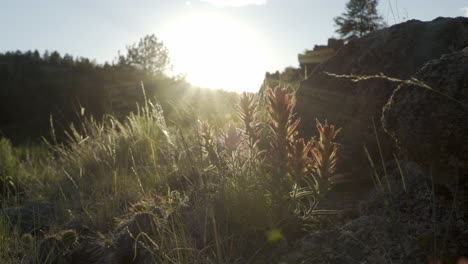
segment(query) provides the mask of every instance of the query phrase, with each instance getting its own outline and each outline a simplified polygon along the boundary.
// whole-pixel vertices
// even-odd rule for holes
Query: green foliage
[[[277,229],[274,229],[267,232],[267,237],[268,241],[272,243],[280,241],[283,237],[283,235],[281,231]]]
[[[349,40],[357,37],[361,37],[368,33],[379,29],[385,26],[382,17],[379,15],[377,10],[378,0],[350,0],[346,5],[346,12],[339,16],[334,19],[335,25],[338,29],[335,31],[344,39]]]
[[[61,57],[57,52],[53,52],[54,56],[37,57],[31,52],[20,53],[22,52],[0,54],[0,110],[1,114],[0,119],[0,133],[18,142],[23,142],[29,139],[36,139],[49,134],[49,116],[53,116],[55,126],[60,136],[70,122],[79,123],[81,109],[85,109],[84,114],[98,118],[112,112],[117,115],[124,115],[135,109],[135,103],[142,100],[138,89],[140,81],[147,80],[140,77],[141,74],[116,66],[98,65],[85,58],[74,59],[68,55]]]
[[[0,188],[1,188],[0,192],[2,199],[7,199],[15,195],[17,188],[16,176],[17,176],[19,164],[13,152],[12,146],[9,140],[5,138],[0,138]]]
[[[11,178],[16,174],[18,163],[13,153],[13,149],[11,144],[9,140],[5,138],[0,138],[0,176],[3,180],[3,178],[11,177]]]
[[[305,211],[298,213],[299,205],[318,192],[305,191],[304,180],[309,174],[308,166],[312,160],[311,143],[301,151],[297,144],[291,146],[290,141],[296,135],[295,120],[291,122],[293,98],[283,88],[275,101],[269,102],[272,129],[267,129],[267,123],[261,120],[257,95],[243,94],[240,99],[235,94],[198,89],[184,96],[182,102],[166,103],[167,114],[159,104],[147,100],[138,106],[138,110],[121,119],[107,114],[102,120],[84,116],[79,124],[72,124],[65,134],[67,138],[63,143],[52,141],[48,144],[49,150],[39,158],[34,155],[18,162],[24,171],[20,173],[21,177],[34,180],[34,188],[27,190],[29,197],[36,197],[53,202],[57,207],[55,231],[70,222],[82,223],[92,230],[103,234],[116,233],[105,241],[91,245],[93,252],[108,252],[110,248],[115,251],[112,256],[114,263],[144,259],[159,263],[228,263],[255,258],[260,246],[293,238],[299,233],[307,219]],[[79,232],[70,230],[54,233],[41,240],[16,244],[22,250],[38,248],[33,257],[41,263],[65,263],[80,246]],[[284,165],[281,176],[273,169],[278,163],[271,155],[281,148]],[[8,234],[7,244],[22,240],[14,234]],[[96,253],[96,264],[103,259]],[[144,97],[147,89],[141,87]],[[234,105],[238,102],[237,114]]]

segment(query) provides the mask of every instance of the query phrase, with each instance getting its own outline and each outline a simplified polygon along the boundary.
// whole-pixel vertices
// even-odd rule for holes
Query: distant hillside
[[[234,108],[235,99],[231,103],[231,108],[226,98],[236,98],[236,94],[226,92],[192,88],[184,79],[171,78],[163,75],[149,75],[133,67],[107,64],[99,65],[86,58],[74,58],[69,55],[62,56],[57,52],[47,53],[41,56],[37,51],[21,52],[17,51],[0,54],[0,118],[0,136],[8,137],[16,141],[33,140],[49,135],[51,115],[56,131],[64,131],[71,123],[80,119],[82,114],[100,119],[105,114],[123,117],[130,112],[136,110],[137,103],[141,104],[144,100],[141,84],[144,83],[146,97],[159,102],[169,113],[170,103],[186,101],[190,102],[208,100],[212,97],[225,98],[223,112]],[[197,107],[209,107],[202,103]],[[204,110],[210,113],[214,111]]]

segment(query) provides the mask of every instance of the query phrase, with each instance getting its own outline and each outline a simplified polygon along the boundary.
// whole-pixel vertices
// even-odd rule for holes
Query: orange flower
[[[292,95],[289,94],[285,88],[275,87],[277,88],[268,90],[267,95],[267,109],[269,116],[269,125],[272,131],[271,150],[269,154],[272,167],[276,172],[274,174],[275,180],[280,182],[288,179],[286,177],[289,173],[290,179],[297,180],[304,174],[304,168],[306,168],[306,159],[304,158],[308,153],[303,151],[311,149],[309,144],[305,144],[304,140],[295,141],[295,137],[298,133],[296,129],[300,121],[299,119],[295,119],[292,110],[295,104]]]
[[[330,142],[334,139],[336,135],[335,130],[335,126],[331,125],[332,126],[326,125],[323,126],[320,122],[319,123],[318,121],[316,126],[318,131],[319,131],[320,137],[320,141],[323,142]]]
[[[329,185],[332,184],[332,181],[338,179],[338,177],[333,177],[336,175],[337,145],[333,142],[338,132],[333,125],[322,125],[317,119],[317,123],[316,127],[318,131],[320,136],[319,140],[314,142],[313,146],[311,149],[311,153],[314,160],[314,164],[312,169],[313,175],[319,183],[320,192],[323,193],[327,191]]]
[[[303,138],[299,139],[294,141],[291,147],[290,152],[290,156],[289,160],[291,175],[294,181],[297,182],[302,179],[308,170],[310,163],[310,159],[308,156],[309,151],[310,151],[314,143],[310,141],[306,144]]]

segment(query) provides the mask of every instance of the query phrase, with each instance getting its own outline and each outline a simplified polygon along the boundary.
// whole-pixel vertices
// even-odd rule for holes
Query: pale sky
[[[298,66],[297,54],[311,48],[316,44],[325,44],[328,38],[334,36],[333,17],[340,15],[344,10],[346,0],[143,0],[0,0],[0,30],[2,37],[0,44],[0,52],[18,50],[58,50],[61,54],[68,53],[74,56],[81,56],[93,59],[100,63],[113,60],[117,55],[118,50],[124,51],[126,45],[133,43],[146,34],[154,34],[164,41],[170,52],[175,72],[187,74],[187,79],[196,85],[238,91],[257,91],[267,70],[271,72],[290,66]],[[389,25],[409,19],[431,20],[439,16],[449,17],[468,16],[468,0],[380,0],[379,10]]]

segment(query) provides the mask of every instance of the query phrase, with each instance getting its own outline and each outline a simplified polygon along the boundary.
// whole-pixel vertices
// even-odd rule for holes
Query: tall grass
[[[71,223],[81,223],[96,232],[90,257],[97,261],[109,258],[116,262],[123,260],[149,260],[159,263],[235,263],[253,261],[265,247],[272,247],[276,241],[287,239],[301,229],[300,221],[304,221],[328,189],[335,171],[337,147],[332,141],[336,135],[334,127],[317,123],[320,139],[306,140],[297,137],[296,127],[299,122],[292,112],[294,101],[285,89],[277,88],[269,92],[267,121],[261,121],[257,98],[248,94],[241,95],[238,112],[226,128],[204,120],[190,120],[182,127],[170,120],[168,126],[161,107],[149,101],[122,121],[109,115],[100,122],[86,117],[80,125],[70,127],[67,133],[68,139],[65,143],[47,142],[48,150],[34,164],[22,163],[25,171],[30,170],[29,178],[35,182],[34,190],[27,190],[27,197],[52,202],[56,208],[55,221],[50,227],[46,238],[34,237],[39,252],[30,260],[41,263],[41,256],[61,255],[49,263],[57,263],[58,259],[65,261],[84,250],[79,242],[85,238],[79,238],[76,243],[63,247],[63,229]],[[20,236],[3,231],[2,245],[10,245]],[[39,246],[53,239],[56,247]],[[266,236],[273,232],[281,235],[272,240]]]

